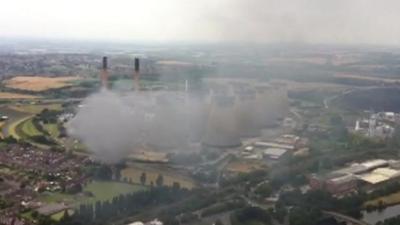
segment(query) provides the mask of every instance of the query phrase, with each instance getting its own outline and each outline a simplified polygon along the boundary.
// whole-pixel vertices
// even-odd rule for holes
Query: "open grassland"
[[[109,181],[94,181],[84,187],[84,191],[92,192],[93,197],[84,196],[79,194],[72,195],[68,194],[60,193],[44,193],[38,200],[48,203],[58,203],[63,202],[69,204],[73,206],[77,206],[84,203],[94,203],[98,201],[111,201],[113,198],[122,194],[134,193],[146,189],[146,188],[140,185],[134,185],[125,183]]]
[[[73,81],[80,80],[80,78],[78,77],[73,76],[61,77],[53,77],[33,76],[17,76],[5,81],[4,82],[5,86],[9,88],[17,89],[22,90],[38,92],[44,91],[52,89],[56,89],[71,86],[73,85]]]
[[[124,183],[117,182],[101,181],[94,181],[96,182],[91,182],[91,183],[84,187],[84,191],[88,191],[90,192],[95,196],[92,198],[87,198],[85,202],[105,201],[109,201],[113,198],[119,195],[124,194],[132,193],[146,189],[143,186],[139,185],[135,185]]]
[[[58,125],[54,123],[50,124],[44,124],[44,129],[49,133],[52,138],[58,138],[58,137],[60,133],[59,128],[58,130]]]
[[[43,135],[35,126],[32,121],[32,118],[30,118],[26,120],[18,125],[16,129],[17,132],[20,137],[26,138],[34,136]]]
[[[389,195],[384,196],[368,201],[364,203],[364,207],[369,206],[373,206],[378,207],[380,204],[380,202],[384,205],[386,206],[395,205],[400,203],[400,191]]]
[[[12,136],[17,139],[19,139],[22,137],[19,134],[18,130],[17,132],[17,127],[24,122],[30,119],[31,119],[32,116],[27,116],[22,118],[18,120],[17,120],[11,124],[9,126],[8,131],[8,135]]]
[[[9,108],[16,111],[26,113],[33,114],[37,114],[39,113],[46,108],[50,110],[61,110],[62,108],[61,104],[26,104],[22,105],[18,105],[10,106]]]
[[[17,100],[24,99],[35,99],[40,98],[40,96],[30,95],[25,94],[21,94],[9,92],[0,92],[0,99],[5,100],[14,100],[19,99]]]
[[[121,171],[121,178],[130,181],[134,183],[141,183],[140,178],[143,172],[146,174],[146,185],[150,185],[151,183],[156,184],[157,177],[161,174],[163,177],[163,181],[164,185],[168,186],[172,186],[174,182],[179,183],[182,188],[191,189],[195,187],[195,183],[190,177],[186,177],[182,175],[177,172],[169,171],[167,169],[155,168],[147,168],[142,166],[138,166],[130,165],[129,167]]]

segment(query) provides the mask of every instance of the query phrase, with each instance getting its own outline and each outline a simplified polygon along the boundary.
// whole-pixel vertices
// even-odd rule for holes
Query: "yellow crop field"
[[[4,82],[5,86],[9,88],[17,89],[22,90],[33,91],[38,92],[53,89],[64,88],[62,87],[72,86],[72,85],[71,81],[75,81],[81,79],[78,77],[73,76],[61,77],[54,77],[32,76],[17,76],[5,81]]]
[[[39,96],[31,95],[22,94],[7,92],[0,92],[0,99],[33,99],[40,98]]]

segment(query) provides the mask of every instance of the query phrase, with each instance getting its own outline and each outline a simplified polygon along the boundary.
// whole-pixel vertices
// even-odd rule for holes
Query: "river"
[[[381,211],[378,211],[378,210],[370,212],[362,211],[362,216],[363,214],[362,220],[372,225],[375,225],[377,222],[382,221],[386,219],[400,215],[400,205],[396,205],[388,207]]]

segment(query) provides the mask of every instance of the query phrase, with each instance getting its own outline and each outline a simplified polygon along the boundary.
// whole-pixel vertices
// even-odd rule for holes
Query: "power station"
[[[289,113],[289,106],[286,87],[281,84],[260,83],[223,81],[209,84],[204,95],[194,97],[190,95],[186,81],[185,90],[177,91],[139,91],[144,88],[140,87],[140,59],[135,57],[133,65],[133,95],[141,96],[146,103],[141,105],[134,102],[135,98],[131,99],[129,104],[136,104],[132,109],[134,111],[133,115],[145,118],[142,122],[147,124],[142,127],[144,145],[157,145],[156,148],[165,148],[172,149],[186,146],[190,143],[200,143],[205,146],[220,148],[228,148],[240,146],[243,138],[257,137],[261,135],[261,130],[275,126]],[[109,76],[107,57],[103,57],[101,75],[101,80],[104,90],[109,88],[108,80]]]

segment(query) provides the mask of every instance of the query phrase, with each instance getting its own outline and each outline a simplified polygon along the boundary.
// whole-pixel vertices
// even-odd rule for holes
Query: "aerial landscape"
[[[297,2],[266,0],[226,0],[198,2],[194,0],[170,0],[162,3],[152,0],[148,2],[117,0],[113,3],[96,4],[94,0],[84,2],[39,0],[35,3],[18,0],[6,3],[0,11],[0,225],[291,225],[400,225],[400,31],[395,26],[400,4],[391,0],[380,3],[372,1],[333,1],[301,0]],[[378,20],[367,19],[372,15],[382,18]]]

